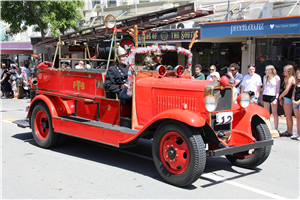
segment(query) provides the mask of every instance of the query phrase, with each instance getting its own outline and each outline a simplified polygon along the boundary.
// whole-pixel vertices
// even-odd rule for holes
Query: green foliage
[[[36,25],[36,31],[41,31],[42,39],[47,29],[51,30],[52,34],[51,36],[56,37],[61,34],[65,34],[66,31],[71,28],[75,30],[79,30],[78,21],[83,17],[79,10],[84,7],[84,1],[1,1],[1,19],[9,24],[10,24],[10,34],[16,34],[22,32],[26,30],[28,26]]]

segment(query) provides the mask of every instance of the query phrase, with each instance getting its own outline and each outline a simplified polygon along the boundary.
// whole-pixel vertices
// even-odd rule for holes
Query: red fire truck
[[[273,142],[268,127],[262,118],[269,118],[269,113],[263,108],[250,102],[250,96],[245,93],[239,95],[236,103],[232,103],[232,86],[228,85],[228,79],[223,76],[219,82],[191,80],[191,61],[192,55],[189,50],[180,47],[164,45],[132,48],[127,61],[132,75],[132,103],[123,104],[119,99],[107,99],[104,84],[106,69],[67,69],[55,68],[44,63],[40,65],[36,80],[36,95],[29,106],[27,119],[15,121],[20,127],[30,127],[35,141],[41,148],[50,148],[59,144],[67,136],[71,136],[85,139],[119,148],[127,148],[135,146],[140,138],[152,140],[152,154],[155,166],[161,177],[168,183],[182,187],[190,185],[197,180],[205,169],[206,157],[214,157],[225,156],[232,164],[246,168],[253,168],[263,163],[269,156]],[[174,70],[169,70],[163,65],[158,66],[156,70],[144,71],[135,63],[135,56],[153,51],[157,48],[164,52],[173,51],[186,56],[186,64],[174,66]],[[114,26],[109,28],[113,33],[120,32],[127,32]],[[113,23],[112,19],[105,24]],[[144,33],[141,29],[136,33]],[[154,20],[149,20],[150,24]],[[52,41],[47,41],[44,45]]]

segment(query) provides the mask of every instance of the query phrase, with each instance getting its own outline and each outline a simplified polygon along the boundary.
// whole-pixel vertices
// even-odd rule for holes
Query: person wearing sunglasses
[[[212,80],[211,75],[213,72],[216,72],[216,66],[215,65],[211,65],[209,69],[210,75],[207,76],[206,80]]]
[[[233,87],[234,86],[237,90],[239,95],[240,93],[240,85],[243,79],[243,75],[238,72],[238,71],[240,67],[238,64],[234,63],[232,63],[229,68],[230,68],[230,70],[227,74],[227,76],[229,79],[229,81]]]
[[[258,104],[258,99],[261,89],[262,83],[260,75],[259,76],[256,72],[255,74],[255,69],[256,69],[254,64],[252,64],[248,66],[248,74],[244,76],[243,80],[241,84],[242,85],[241,92],[242,93],[244,92],[250,94],[250,96],[252,100],[253,103]]]

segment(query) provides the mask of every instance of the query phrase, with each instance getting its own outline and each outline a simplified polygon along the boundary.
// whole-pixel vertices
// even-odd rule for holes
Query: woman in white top
[[[255,65],[253,64],[248,66],[248,74],[244,76],[243,80],[241,84],[242,85],[241,92],[241,93],[246,92],[250,94],[251,93],[252,93],[251,97],[253,101],[253,103],[257,104],[258,99],[260,92],[262,84],[261,77],[257,74],[255,72]]]
[[[277,74],[275,67],[273,65],[270,65],[266,66],[265,71],[266,74],[263,79],[263,89],[262,87],[263,98],[261,99],[261,103],[264,107],[270,114],[270,105],[271,103],[272,114],[274,118],[274,126],[275,130],[278,130],[278,116],[277,112],[278,104],[278,100],[280,89],[280,78]]]

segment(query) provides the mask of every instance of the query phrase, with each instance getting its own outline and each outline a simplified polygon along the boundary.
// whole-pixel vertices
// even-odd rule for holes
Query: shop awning
[[[0,45],[1,54],[31,54],[33,53],[33,49],[31,43],[32,42],[2,42]]]
[[[218,38],[220,39],[225,37],[231,39],[231,38],[252,37],[270,37],[274,36],[279,37],[300,37],[300,15],[295,16],[269,18],[255,19],[235,21],[216,22],[206,23],[200,23],[201,29],[201,40],[210,39],[214,39]]]

